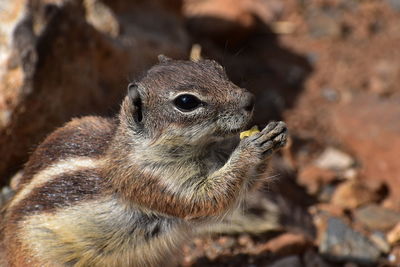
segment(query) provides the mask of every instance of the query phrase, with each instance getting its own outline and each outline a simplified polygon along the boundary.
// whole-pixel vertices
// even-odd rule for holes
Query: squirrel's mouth
[[[251,114],[245,114],[238,112],[240,113],[232,114],[225,114],[222,116],[220,116],[216,122],[216,128],[214,134],[215,136],[222,137],[230,137],[234,135],[237,135],[247,127],[250,122],[251,118]]]
[[[241,132],[245,129],[245,125],[244,127],[237,128],[223,129],[218,129],[214,132],[214,136],[217,137],[223,137],[221,138],[231,137],[237,135],[239,136],[240,132]]]

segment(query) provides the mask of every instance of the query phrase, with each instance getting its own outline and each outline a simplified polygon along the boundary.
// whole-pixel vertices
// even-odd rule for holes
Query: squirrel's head
[[[253,95],[246,90],[235,85],[228,78],[222,66],[212,60],[188,61],[176,61],[163,58],[161,62],[150,69],[140,81],[129,85],[128,94],[123,103],[120,118],[121,124],[136,135],[153,140],[163,139],[191,144],[213,141],[217,138],[223,138],[240,132],[249,122],[252,115],[254,103]]]

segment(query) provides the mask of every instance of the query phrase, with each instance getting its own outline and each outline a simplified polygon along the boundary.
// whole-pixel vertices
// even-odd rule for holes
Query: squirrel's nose
[[[250,112],[254,109],[255,99],[253,94],[249,93],[247,93],[246,96],[246,98],[244,106],[244,110]]]

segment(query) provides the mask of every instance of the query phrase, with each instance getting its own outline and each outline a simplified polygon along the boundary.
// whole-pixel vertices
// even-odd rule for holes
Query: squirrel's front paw
[[[241,141],[249,148],[255,153],[259,155],[256,156],[261,159],[270,156],[272,153],[285,145],[287,140],[288,134],[287,126],[284,122],[280,121],[281,122],[270,122],[262,131],[247,138]]]

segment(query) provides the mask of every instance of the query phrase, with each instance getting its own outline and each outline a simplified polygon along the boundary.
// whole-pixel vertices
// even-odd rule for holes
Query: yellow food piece
[[[254,126],[250,129],[246,131],[241,132],[240,135],[240,139],[242,139],[253,135],[260,132],[260,131],[256,125]]]

